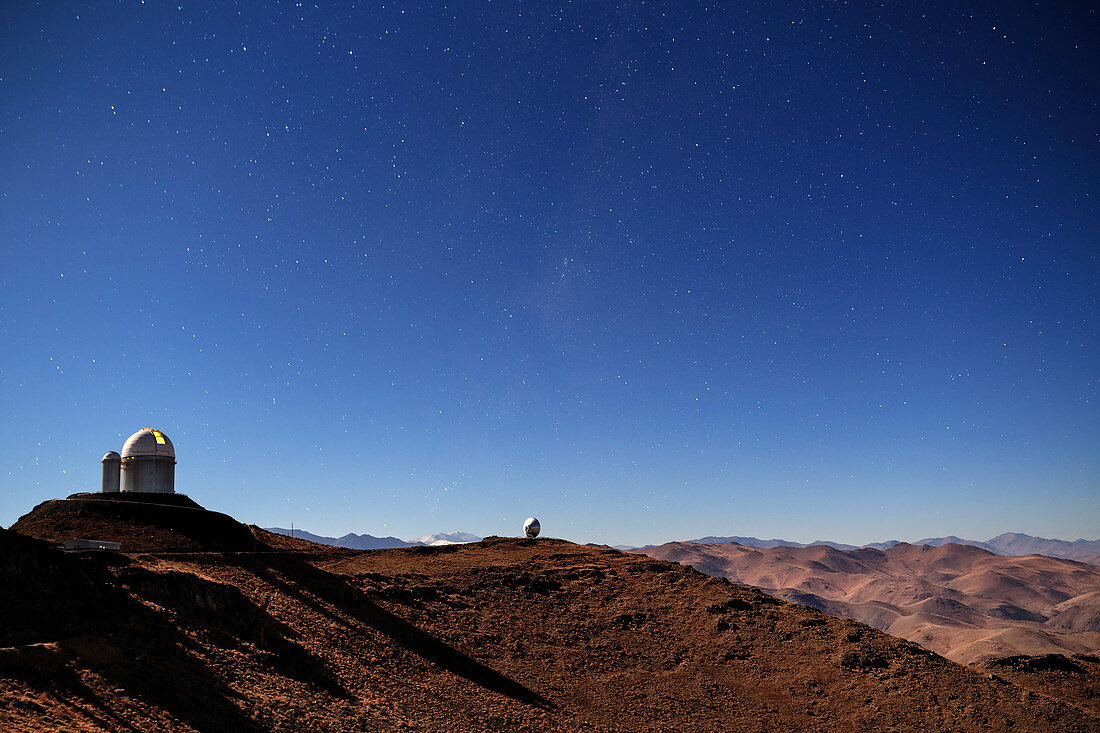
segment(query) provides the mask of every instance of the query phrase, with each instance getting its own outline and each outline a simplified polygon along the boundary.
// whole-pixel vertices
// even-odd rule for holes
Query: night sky
[[[1100,414],[1098,410],[1098,16],[1088,3],[454,3],[35,3],[5,2],[0,43],[0,524],[7,526],[40,501],[100,487],[100,457],[142,426],[164,429],[177,447],[176,490],[249,523],[407,537],[448,530],[517,535],[526,515],[539,516],[545,534],[583,542],[654,543],[713,534],[864,542],[954,534],[981,540],[1008,530],[1067,539],[1100,537]]]

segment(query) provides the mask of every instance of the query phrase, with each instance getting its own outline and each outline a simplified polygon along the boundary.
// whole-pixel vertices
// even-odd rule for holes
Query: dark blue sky
[[[517,533],[525,515],[538,515],[547,534],[583,541],[640,543],[724,533],[855,542],[952,534],[984,539],[1007,529],[1070,539],[1100,534],[1097,320],[1098,18],[1084,3],[752,4],[628,3],[295,4],[16,3],[6,6],[0,43],[0,316],[0,468],[0,523],[9,524],[38,501],[98,487],[99,458],[144,425],[164,429],[178,448],[177,488],[207,506],[262,525],[296,525],[324,534]]]

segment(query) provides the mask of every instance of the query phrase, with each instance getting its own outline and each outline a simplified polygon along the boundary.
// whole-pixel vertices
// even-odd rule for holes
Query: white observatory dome
[[[148,428],[144,428],[133,434],[125,443],[121,456],[124,460],[126,458],[147,456],[175,458],[174,446],[165,434],[159,430]]]
[[[113,450],[107,452],[103,457],[101,461],[102,465],[102,493],[118,493],[120,490],[120,466],[121,458],[119,453]]]
[[[119,488],[122,493],[174,493],[174,471],[176,462],[173,444],[164,433],[157,429],[145,428],[130,436],[125,444],[121,455]],[[108,466],[113,464],[104,463],[105,469],[104,492],[113,492],[113,478],[108,477],[107,472]]]
[[[538,519],[530,516],[524,523],[523,527],[524,533],[527,538],[534,538],[538,536],[541,528]]]

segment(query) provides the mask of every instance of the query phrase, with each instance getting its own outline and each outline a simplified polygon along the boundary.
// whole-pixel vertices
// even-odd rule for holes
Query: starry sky
[[[1100,537],[1100,416],[1098,412],[1098,17],[1086,3],[461,2],[305,3],[15,2],[0,19],[0,521],[6,527],[40,501],[100,487],[100,457],[142,426],[164,429],[177,447],[176,490],[249,523],[408,537],[449,530],[516,535],[526,515],[539,516],[545,534],[583,542],[646,544],[713,534],[863,542],[954,534],[982,540],[1007,530],[1067,539]]]

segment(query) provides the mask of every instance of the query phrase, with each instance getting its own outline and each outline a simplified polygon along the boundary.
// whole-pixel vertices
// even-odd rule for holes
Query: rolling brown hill
[[[15,527],[51,536],[140,537],[141,551],[68,555],[43,540],[0,529],[0,729],[88,731],[392,731],[581,731],[1010,730],[1100,731],[1100,720],[1086,698],[1095,688],[1100,659],[1071,659],[1072,668],[1030,670],[1028,660],[996,670],[971,669],[854,621],[838,619],[672,563],[563,541],[490,538],[470,545],[367,551],[336,550],[246,527],[255,545],[244,550],[158,551],[156,521],[165,521],[164,543],[209,541],[217,531],[201,529],[201,515],[125,518],[98,506],[93,510],[49,509],[68,529],[50,529],[41,506]]]
[[[974,546],[947,544],[938,547],[900,544],[884,551],[869,548],[845,551],[824,546],[760,549],[728,543],[708,545],[673,543],[636,552],[689,565],[709,575],[757,587],[774,596],[818,608],[831,614],[853,619],[914,642],[962,663],[1015,655],[1100,653],[1100,568],[1079,562],[1037,555],[1017,557],[996,555]]]
[[[78,493],[66,499],[45,501],[17,521],[11,528],[26,535],[56,542],[77,538],[88,538],[118,541],[129,551],[245,551],[266,549],[247,527],[227,515],[207,510],[183,494],[99,493]]]

